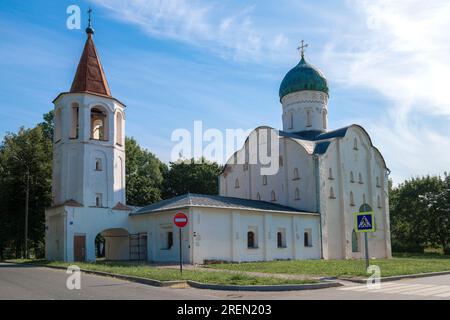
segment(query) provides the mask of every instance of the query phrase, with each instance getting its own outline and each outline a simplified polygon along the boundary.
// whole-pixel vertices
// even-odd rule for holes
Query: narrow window
[[[329,198],[331,199],[335,199],[336,197],[335,196],[333,187],[330,187],[330,191]]]
[[[295,191],[295,198],[293,199],[297,200],[300,200],[300,193],[298,188],[296,188]]]
[[[332,168],[329,168],[329,175],[328,179],[331,180],[333,180],[334,179],[333,175]]]
[[[357,138],[354,138],[354,144],[353,148],[354,150],[358,150],[358,143]]]
[[[266,185],[267,185],[267,176],[265,175],[263,175],[262,180],[263,178],[263,183],[261,184]]]
[[[248,171],[249,167],[249,164],[247,163],[246,162],[243,166],[243,171],[245,171],[243,172]]]
[[[353,183],[354,183],[354,175],[352,170],[350,173],[350,182]]]
[[[101,193],[97,193],[95,199],[95,203],[96,207],[103,207],[102,202],[102,195]]]
[[[293,180],[297,180],[300,179],[299,176],[299,172],[298,168],[294,168],[293,179]]]
[[[293,127],[293,114],[291,113],[289,113],[289,129],[292,129]]]
[[[352,252],[359,252],[359,242],[358,235],[353,228],[352,235]]]
[[[102,160],[100,158],[96,158],[95,165],[95,170],[98,171],[102,171]]]
[[[381,200],[380,195],[377,195],[377,206],[378,208],[382,208],[381,204]]]
[[[364,192],[363,197],[363,204],[366,204],[366,196]]]
[[[354,200],[354,196],[352,191],[350,191],[350,206],[354,206],[355,205]]]
[[[283,157],[281,156],[279,156],[279,166],[282,167],[283,167]]]
[[[378,187],[379,189],[380,185],[380,180],[378,176],[376,178],[376,187]]]
[[[358,182],[359,184],[363,184],[363,180],[362,175],[360,172],[358,175]]]
[[[73,139],[77,139],[79,134],[79,108],[77,104],[73,104],[71,110],[71,125],[70,138]]]
[[[327,111],[325,110],[324,109],[322,113],[323,121],[323,128],[326,129],[327,129]]]
[[[173,245],[173,233],[174,232],[170,231],[168,232],[167,233],[167,249],[171,249]]]
[[[122,146],[123,144],[123,117],[121,112],[117,112],[116,119],[116,144]]]
[[[59,108],[57,108],[55,112],[55,116],[54,141],[57,142],[62,139],[62,122],[61,109]]]
[[[282,248],[283,247],[282,242],[282,234],[281,232],[277,232],[277,246],[278,248]]]
[[[259,191],[256,196],[257,201],[258,200],[261,200],[261,197]]]
[[[247,234],[247,247],[250,248],[256,248],[255,239],[255,233],[252,231],[248,231]]]
[[[239,188],[239,181],[237,178],[235,181],[235,188]]]
[[[311,118],[311,111],[309,110],[307,110],[307,114],[305,115],[307,115],[306,124],[307,127],[311,127],[312,126],[311,121],[312,123]]]
[[[312,247],[312,240],[311,233],[311,229],[306,229],[304,232],[304,247]]]
[[[274,201],[272,202],[276,201],[276,195],[274,191],[272,191],[271,194],[271,201]]]

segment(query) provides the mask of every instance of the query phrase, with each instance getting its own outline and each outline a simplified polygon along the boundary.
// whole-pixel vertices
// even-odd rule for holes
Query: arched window
[[[96,158],[95,165],[95,170],[98,171],[102,171],[102,162],[100,158]]]
[[[360,172],[358,175],[358,180],[359,184],[363,184],[363,180],[362,175]]]
[[[327,129],[327,111],[325,110],[322,111],[323,123],[323,128],[326,129]]]
[[[304,232],[304,246],[307,247],[312,247],[312,242],[311,229],[306,229]]]
[[[353,148],[354,150],[358,150],[358,142],[356,136],[354,139],[354,144]]]
[[[336,198],[335,195],[333,187],[330,187],[330,191],[329,198],[331,199],[335,199]]]
[[[377,195],[377,206],[378,208],[382,208],[381,204],[381,200],[380,195]]]
[[[277,232],[277,246],[278,248],[282,248],[283,246],[283,237],[282,232]]]
[[[263,175],[262,180],[263,180],[262,184],[265,185],[267,185],[267,176],[265,175]]]
[[[107,141],[108,139],[108,134],[107,136],[108,131],[107,124],[107,112],[98,107],[96,107],[91,109],[91,139]]]
[[[62,122],[61,109],[59,108],[58,107],[55,111],[55,122],[54,127],[55,125],[54,132],[54,141],[57,142],[62,139]]]
[[[271,201],[276,201],[276,195],[274,191],[272,191],[271,194]]]
[[[328,179],[333,180],[334,179],[333,174],[332,168],[329,168],[329,175]]]
[[[354,195],[352,191],[350,191],[350,205],[353,206],[355,205],[354,199]]]
[[[289,114],[289,124],[288,128],[291,129],[293,128],[293,121],[294,123],[293,118],[293,114],[291,111]]]
[[[366,196],[364,192],[363,197],[363,204],[366,204]]]
[[[298,188],[296,188],[295,191],[295,198],[293,199],[297,200],[300,200],[300,193]]]
[[[259,191],[256,196],[256,200],[261,200],[261,197]]]
[[[247,234],[247,247],[250,248],[254,248],[256,247],[255,240],[255,233],[252,231],[248,231]]]
[[[352,252],[359,252],[359,242],[358,235],[353,228],[352,235]]]
[[[354,183],[354,175],[352,170],[350,173],[350,182],[353,183]]]
[[[294,168],[293,176],[293,180],[297,180],[301,178],[299,176],[299,172],[298,168]]]
[[[117,112],[116,115],[116,144],[120,145],[121,147],[123,144],[123,116],[121,112]]]
[[[378,187],[379,189],[380,185],[380,180],[378,176],[376,178],[376,187]]]
[[[73,139],[77,139],[79,134],[79,108],[78,104],[74,103],[71,108],[71,123],[70,138]]]
[[[308,110],[306,112],[306,125],[307,127],[311,127],[312,125],[311,116],[311,112],[312,111]]]
[[[239,181],[237,178],[235,181],[235,188],[239,188]]]

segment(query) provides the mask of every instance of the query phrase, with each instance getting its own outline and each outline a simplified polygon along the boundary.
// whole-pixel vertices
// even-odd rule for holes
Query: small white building
[[[375,214],[376,232],[369,236],[369,250],[371,257],[391,257],[387,182],[388,170],[380,153],[372,144],[369,135],[361,126],[355,125],[332,131],[327,129],[328,99],[328,84],[323,74],[304,59],[285,76],[280,88],[280,99],[282,106],[283,130],[278,132],[279,150],[279,169],[275,175],[260,175],[260,165],[234,162],[236,158],[245,159],[249,151],[248,142],[229,159],[220,178],[220,196],[187,194],[140,208],[127,207],[125,200],[125,105],[112,97],[93,40],[93,28],[87,27],[88,36],[70,92],[61,93],[54,101],[55,119],[52,188],[54,206],[46,210],[46,258],[50,260],[79,261],[92,261],[101,256],[111,260],[179,261],[180,232],[173,224],[173,215],[180,211],[188,215],[189,223],[183,230],[181,237],[183,260],[190,263],[203,263],[209,260],[242,262],[281,259],[338,259],[361,258],[365,255],[362,239],[354,230],[353,215],[364,204],[371,206]],[[251,134],[255,134],[268,127],[259,127]]]

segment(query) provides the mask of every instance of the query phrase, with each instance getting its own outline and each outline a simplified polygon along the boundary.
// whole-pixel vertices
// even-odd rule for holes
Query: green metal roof
[[[299,63],[287,73],[280,85],[279,94],[280,100],[288,94],[295,92],[306,90],[311,90],[320,91],[328,94],[328,88],[327,81],[323,73],[317,68],[310,64],[306,62],[303,55]]]

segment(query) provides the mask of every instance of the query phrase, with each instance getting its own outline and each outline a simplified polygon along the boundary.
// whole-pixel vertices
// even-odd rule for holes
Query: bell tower
[[[110,208],[125,205],[125,105],[116,99],[112,97],[100,59],[93,40],[94,31],[89,15],[89,24],[86,30],[87,37],[70,91],[62,93],[53,101],[55,126],[54,131],[52,189],[53,205],[71,203],[78,206],[89,207]]]

